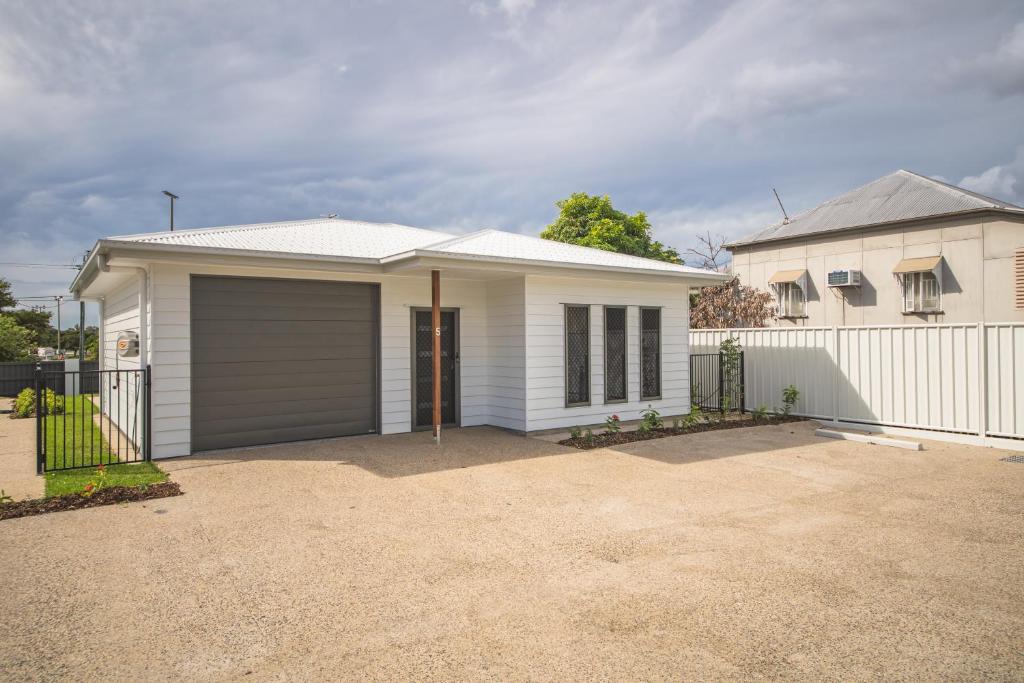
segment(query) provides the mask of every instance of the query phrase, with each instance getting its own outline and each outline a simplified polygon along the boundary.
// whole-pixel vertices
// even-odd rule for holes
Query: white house
[[[459,426],[490,425],[525,432],[602,422],[611,413],[634,420],[648,404],[668,416],[689,411],[687,292],[691,286],[725,280],[723,274],[488,229],[462,236],[392,224],[377,224],[329,218],[121,236],[99,240],[70,288],[79,298],[100,302],[103,368],[152,367],[151,425],[153,457],[173,457],[218,448],[368,433],[399,433],[430,426],[432,407],[431,271],[440,271],[442,316],[442,423]],[[138,352],[125,356],[114,351],[117,338],[138,336]]]

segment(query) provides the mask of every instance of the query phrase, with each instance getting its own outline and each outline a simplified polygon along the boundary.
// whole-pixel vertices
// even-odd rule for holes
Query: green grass
[[[107,486],[136,486],[161,482],[167,480],[167,475],[151,462],[118,464],[117,442],[118,438],[115,431],[113,449],[109,443],[106,422],[103,428],[93,419],[93,415],[99,415],[99,408],[94,406],[88,396],[74,396],[65,398],[65,415],[46,416],[47,470],[63,466],[105,464]],[[96,478],[96,467],[91,466],[83,469],[54,471],[47,471],[45,478],[45,495],[49,497],[70,493],[81,492],[88,483]],[[130,450],[121,437],[121,452],[125,453]]]
[[[106,466],[107,487],[118,486],[136,486],[154,484],[167,480],[167,474],[151,462],[111,465]],[[72,493],[81,493],[88,482],[96,480],[96,467],[76,470],[50,472],[45,475],[45,496],[49,497]]]

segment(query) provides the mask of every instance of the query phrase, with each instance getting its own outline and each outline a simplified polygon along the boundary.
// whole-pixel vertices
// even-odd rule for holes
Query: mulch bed
[[[586,450],[624,444],[634,442],[702,432],[805,421],[806,418],[794,416],[777,416],[769,419],[755,421],[753,418],[733,419],[698,424],[691,427],[683,427],[676,429],[668,427],[647,432],[631,431],[622,431],[615,433],[596,433],[589,439],[583,436],[561,440],[559,444]]]
[[[0,520],[17,518],[54,512],[79,509],[183,495],[178,483],[169,481],[144,486],[129,487],[119,486],[102,489],[88,497],[76,493],[40,499],[13,502],[0,505]]]

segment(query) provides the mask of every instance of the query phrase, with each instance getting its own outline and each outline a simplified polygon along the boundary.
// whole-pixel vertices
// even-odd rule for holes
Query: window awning
[[[788,270],[776,272],[769,280],[769,284],[796,283],[802,288],[807,272],[804,268],[799,270]]]
[[[929,257],[910,258],[901,260],[893,269],[893,273],[898,275],[910,273],[934,271],[940,264],[942,260],[942,256],[931,256]]]

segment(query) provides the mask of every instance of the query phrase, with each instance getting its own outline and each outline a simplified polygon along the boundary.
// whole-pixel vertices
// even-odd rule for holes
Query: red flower
[[[620,420],[619,416],[613,414],[611,417],[612,420],[617,422],[618,421]]]
[[[98,464],[98,471],[102,472],[103,471],[105,470],[105,466],[104,464],[100,464],[99,466]]]
[[[85,491],[89,492],[93,490],[94,486],[91,482],[85,485]]]

